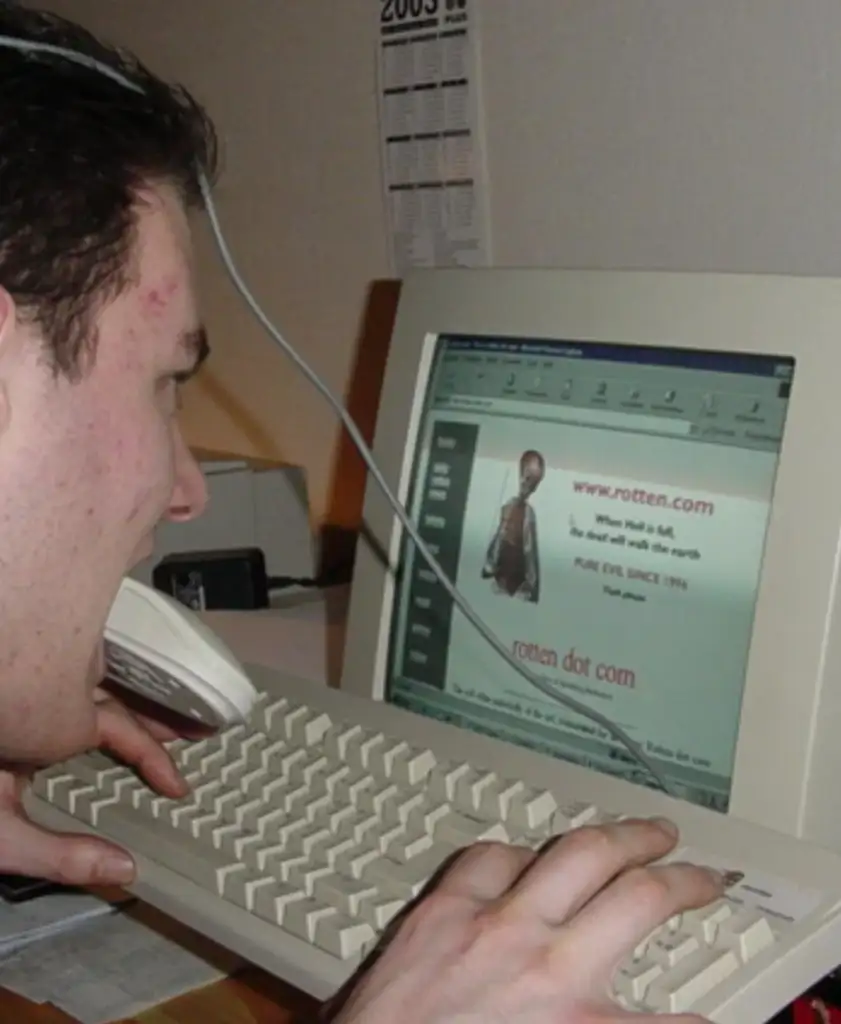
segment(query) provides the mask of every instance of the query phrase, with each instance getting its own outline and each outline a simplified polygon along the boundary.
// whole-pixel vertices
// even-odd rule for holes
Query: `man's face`
[[[92,745],[96,739],[92,691],[103,679],[102,635],[108,612],[125,573],[152,551],[154,529],[163,517],[187,519],[201,512],[206,501],[205,483],[181,436],[176,417],[178,383],[193,371],[203,352],[192,281],[190,236],[186,217],[174,195],[163,189],[148,193],[139,207],[133,276],[127,289],[98,312],[96,354],[78,382],[53,375],[37,332],[0,290],[0,586],[0,760],[55,760]]]
[[[521,468],[520,481],[520,492],[522,497],[525,498],[533,494],[542,480],[544,471],[541,463],[538,459],[532,458],[528,458],[523,461]]]

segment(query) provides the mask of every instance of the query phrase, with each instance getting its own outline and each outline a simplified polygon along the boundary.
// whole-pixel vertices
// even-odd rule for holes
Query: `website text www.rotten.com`
[[[581,481],[576,481],[572,484],[574,493],[617,502],[659,508],[666,508],[688,514],[711,516],[715,513],[715,503],[705,499],[698,499],[679,495],[673,496],[639,487],[629,487]]]

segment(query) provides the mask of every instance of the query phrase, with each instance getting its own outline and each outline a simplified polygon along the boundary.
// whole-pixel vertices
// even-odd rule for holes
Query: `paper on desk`
[[[41,940],[47,936],[78,927],[91,919],[113,912],[113,906],[104,900],[83,892],[60,892],[39,897],[20,903],[13,903],[0,899],[0,959],[6,958],[24,946]]]
[[[180,995],[208,985],[238,968],[238,959],[146,906],[138,904],[104,919],[89,922],[73,932],[56,935],[24,949],[0,966],[0,984],[35,1003],[52,1003],[82,1024],[99,1024],[129,1018]]]

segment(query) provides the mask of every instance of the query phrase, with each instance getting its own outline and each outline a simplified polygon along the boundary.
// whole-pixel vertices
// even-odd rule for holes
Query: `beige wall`
[[[496,261],[501,263],[604,267],[841,274],[841,2],[831,0],[479,0],[484,22],[484,59]]]
[[[841,273],[841,3],[829,0],[479,0],[490,169],[493,248],[496,263]],[[218,199],[227,232],[245,276],[290,337],[340,393],[349,381],[369,283],[387,273],[377,149],[374,62],[376,0],[42,0],[135,49],[155,67],[188,83],[213,110],[226,142],[226,169]],[[338,431],[329,409],[290,369],[234,297],[213,258],[203,260],[207,315],[216,347],[212,371],[187,404],[190,437],[206,446],[288,458],[309,470],[315,515],[339,522],[353,520],[359,478],[357,463],[345,463],[340,501],[333,496]],[[244,370],[244,353],[253,358],[253,370]]]

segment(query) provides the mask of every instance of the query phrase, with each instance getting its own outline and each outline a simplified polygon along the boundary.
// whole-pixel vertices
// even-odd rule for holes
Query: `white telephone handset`
[[[110,612],[105,628],[105,653],[109,678],[143,697],[202,724],[216,729],[247,718],[257,698],[257,694],[243,667],[224,642],[192,611],[176,600],[127,576],[123,582]]]

